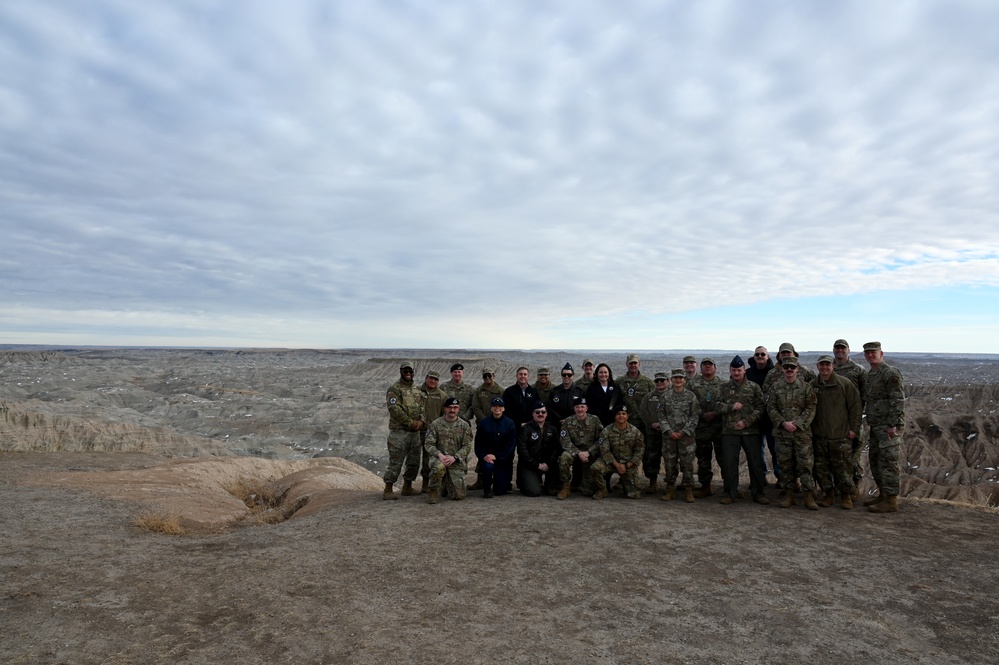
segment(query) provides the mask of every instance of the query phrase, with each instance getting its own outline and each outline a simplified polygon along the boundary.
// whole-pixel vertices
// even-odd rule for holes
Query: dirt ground
[[[898,514],[878,515],[834,507],[814,512],[741,502],[726,508],[713,499],[666,503],[648,495],[641,500],[506,496],[486,501],[475,491],[465,501],[429,506],[421,496],[383,502],[377,490],[315,489],[311,510],[301,510],[285,522],[177,537],[148,532],[133,525],[149,504],[64,480],[100,472],[158,469],[175,461],[147,453],[0,453],[0,663],[132,664],[169,663],[573,663],[969,663],[999,662],[999,573],[995,564],[999,515],[908,498]],[[204,481],[173,486],[177,495],[197,493]]]

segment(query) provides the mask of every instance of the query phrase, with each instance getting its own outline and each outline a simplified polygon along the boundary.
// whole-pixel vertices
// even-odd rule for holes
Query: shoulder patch
[[[395,404],[397,403],[397,399],[396,397],[392,397],[389,399],[389,403],[394,405]]]
[[[560,436],[567,436],[567,430],[563,429],[562,429],[560,433]]]

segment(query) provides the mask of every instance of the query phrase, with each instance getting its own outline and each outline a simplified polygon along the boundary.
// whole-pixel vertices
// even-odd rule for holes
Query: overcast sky
[[[792,341],[801,350],[824,350],[842,336],[856,349],[878,338],[888,351],[999,352],[999,2],[786,1],[772,2],[317,1],[3,0],[0,17],[0,343],[229,346],[615,349],[746,348]]]

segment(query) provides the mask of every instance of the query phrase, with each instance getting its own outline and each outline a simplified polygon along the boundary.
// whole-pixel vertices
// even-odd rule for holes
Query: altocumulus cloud
[[[780,292],[802,297],[956,285],[999,286],[999,203],[996,192],[999,5],[979,2],[573,2],[245,2],[14,2],[0,5],[0,200],[3,335],[14,341],[63,340],[201,344],[546,346],[569,343],[558,329],[581,319],[616,341],[633,318],[768,301]]]

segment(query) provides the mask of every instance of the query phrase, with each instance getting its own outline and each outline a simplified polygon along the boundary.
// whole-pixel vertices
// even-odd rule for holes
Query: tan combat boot
[[[700,498],[707,498],[711,496],[712,492],[710,482],[702,485],[698,492],[697,496]]]
[[[659,493],[659,489],[658,482],[656,477],[649,478],[649,484],[644,493],[652,495]]]
[[[561,489],[556,498],[559,500],[564,500],[569,498],[571,492],[570,483],[569,481],[564,481]]]
[[[383,493],[383,500],[396,500],[400,497],[393,492],[393,483],[386,482]]]
[[[675,497],[675,486],[671,484],[666,488],[666,492],[662,495],[661,500],[666,501],[672,501]]]
[[[412,485],[412,481],[405,480],[401,491],[401,496],[411,496],[417,494],[414,490]]]
[[[795,499],[794,494],[789,488],[785,493],[785,494],[781,501],[778,505],[782,508],[788,508],[792,507],[795,503]]]
[[[606,487],[599,487],[593,495],[593,499],[600,500],[606,498],[608,494]]]
[[[435,504],[439,503],[439,491],[434,488],[429,488],[427,494],[427,504]]]
[[[804,503],[805,507],[809,510],[818,510],[818,505],[815,500],[814,492],[804,492]]]
[[[852,495],[848,494],[843,494],[840,504],[841,508],[849,510],[853,509],[853,504]]]
[[[692,486],[687,486],[685,489],[685,501],[688,503],[694,503],[695,499],[693,490]]]
[[[830,507],[835,501],[835,494],[833,490],[827,490],[821,504],[824,507]]]
[[[898,512],[898,497],[893,495],[887,495],[884,500],[876,504],[871,505],[868,509],[870,512],[879,513]]]

